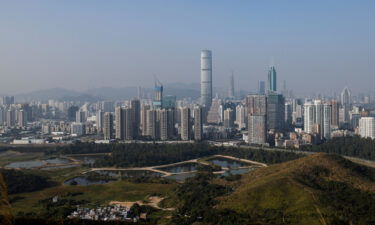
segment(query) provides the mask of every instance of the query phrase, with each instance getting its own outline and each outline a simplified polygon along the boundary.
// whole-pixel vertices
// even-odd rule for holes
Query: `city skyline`
[[[0,82],[0,94],[24,93],[29,91],[50,88],[66,88],[72,90],[84,90],[92,88],[109,87],[141,86],[155,74],[161,81],[188,83],[200,83],[199,51],[203,49],[210,49],[214,53],[213,64],[214,77],[213,87],[227,87],[228,78],[233,70],[236,77],[236,89],[256,90],[258,80],[266,80],[270,59],[274,59],[279,81],[288,80],[288,86],[296,93],[310,94],[333,90],[339,93],[345,85],[354,93],[371,91],[372,71],[371,66],[375,60],[372,42],[375,34],[371,26],[374,16],[371,12],[375,3],[366,0],[359,6],[353,3],[343,3],[338,1],[291,4],[285,2],[239,3],[235,4],[217,3],[215,9],[210,8],[210,4],[184,3],[169,2],[171,10],[164,7],[156,2],[146,4],[117,2],[110,5],[79,3],[74,2],[56,3],[45,1],[38,1],[31,3],[5,2],[0,10],[0,28],[3,34],[0,40],[2,50],[0,54],[0,73],[5,82]]]

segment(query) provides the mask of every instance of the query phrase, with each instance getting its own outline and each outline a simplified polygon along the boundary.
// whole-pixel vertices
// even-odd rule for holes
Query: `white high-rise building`
[[[328,140],[329,139],[331,138],[331,122],[332,108],[331,104],[325,103],[323,106],[323,137]]]
[[[241,129],[246,127],[245,114],[245,107],[241,106],[243,105],[238,105],[236,108],[236,119],[235,123],[238,125],[238,129],[241,130]]]
[[[315,116],[314,104],[311,102],[305,102],[304,107],[304,131],[307,133],[312,133],[313,129],[314,122]]]
[[[375,138],[375,118],[373,117],[361,117],[359,121],[359,132],[361,137],[365,138],[369,137],[373,139]]]
[[[202,50],[201,53],[201,102],[202,106],[206,107],[206,109],[210,109],[210,108],[212,101],[212,52],[209,50]]]

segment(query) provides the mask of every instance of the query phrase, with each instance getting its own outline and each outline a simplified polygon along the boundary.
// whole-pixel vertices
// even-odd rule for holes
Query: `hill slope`
[[[246,175],[241,179],[239,187],[234,192],[228,196],[220,198],[216,208],[234,210],[239,216],[249,218],[255,224],[375,224],[375,170],[355,164],[337,155],[317,154],[314,155],[256,170]]]
[[[10,212],[10,207],[9,205],[7,193],[6,186],[0,173],[0,224],[3,225],[11,225],[13,220],[13,218]]]

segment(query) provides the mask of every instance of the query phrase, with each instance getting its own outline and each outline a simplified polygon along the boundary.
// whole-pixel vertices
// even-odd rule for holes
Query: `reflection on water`
[[[46,162],[38,160],[34,160],[30,161],[14,162],[13,162],[5,166],[8,168],[18,169],[16,168],[26,169],[37,168],[45,165],[46,163]]]
[[[193,173],[186,173],[178,174],[167,176],[166,177],[166,178],[178,181],[183,181],[188,178],[193,177],[196,175],[196,172],[191,172]]]
[[[160,170],[172,173],[190,172],[195,171],[197,170],[198,164],[196,163],[183,163],[185,164],[181,164],[173,166],[165,167],[161,168],[157,168]]]
[[[8,168],[18,169],[30,169],[42,167],[47,165],[48,164],[58,164],[61,166],[51,167],[49,168],[65,168],[73,166],[71,165],[61,165],[63,164],[67,164],[71,163],[71,161],[67,159],[61,158],[49,158],[51,159],[43,160],[34,160],[17,162],[13,162],[5,166]]]
[[[237,168],[246,166],[250,166],[250,164],[239,161],[226,158],[220,157],[216,157],[218,158],[214,158],[207,160],[207,161],[219,166],[223,167],[224,168]]]
[[[64,184],[73,185],[80,185],[85,186],[97,184],[105,184],[110,182],[113,180],[106,180],[102,179],[94,180],[88,179],[87,177],[81,176],[80,177],[76,177],[68,180],[64,182]]]

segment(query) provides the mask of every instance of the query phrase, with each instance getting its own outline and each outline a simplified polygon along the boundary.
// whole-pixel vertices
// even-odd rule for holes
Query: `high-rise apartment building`
[[[202,107],[198,106],[195,106],[194,109],[194,140],[199,141],[203,139],[203,111]]]
[[[224,110],[224,127],[228,129],[234,127],[235,114],[234,111],[230,108],[228,108]]]
[[[147,130],[146,135],[151,137],[153,139],[157,139],[159,131],[157,129],[157,114],[156,110],[152,109],[148,109],[147,112],[146,132]]]
[[[184,140],[190,140],[191,131],[190,116],[190,109],[187,107],[182,107],[181,110],[181,139]]]
[[[140,120],[141,115],[140,104],[140,100],[138,99],[134,99],[130,102],[132,113],[132,126],[133,130],[132,131],[132,135],[134,138],[138,138],[139,136],[140,124],[141,118]]]
[[[332,128],[338,128],[339,126],[339,102],[338,104],[337,100],[332,100],[331,103],[331,124]]]
[[[267,139],[267,97],[264,95],[249,95],[246,99],[246,104],[248,115],[248,142],[251,144],[262,144],[266,143]]]
[[[327,103],[324,103],[323,108],[323,137],[327,140],[331,138],[331,122],[332,108],[331,104]]]
[[[315,108],[314,104],[310,101],[306,101],[304,105],[304,131],[307,133],[312,133],[313,129],[313,126],[315,122]]]
[[[147,136],[147,112],[150,108],[150,105],[142,104],[141,107],[141,113],[140,122],[141,132],[142,136]]]
[[[361,117],[359,121],[359,133],[361,137],[366,138],[370,138],[374,139],[375,137],[375,118],[373,117]]]
[[[105,112],[104,117],[103,131],[104,137],[105,140],[109,140],[113,139],[113,114],[109,112]]]
[[[246,128],[246,114],[245,110],[246,108],[242,105],[237,105],[236,108],[236,119],[235,124],[237,124],[239,130],[244,129],[242,128]]]

